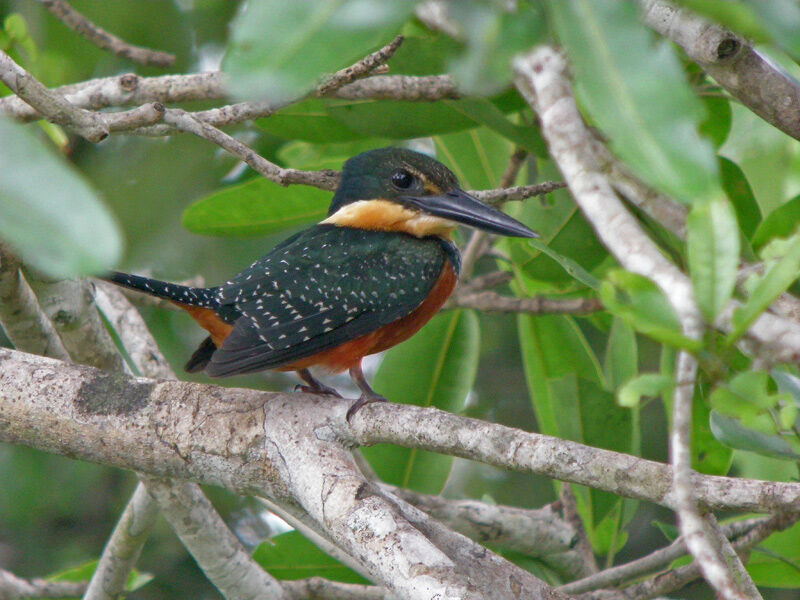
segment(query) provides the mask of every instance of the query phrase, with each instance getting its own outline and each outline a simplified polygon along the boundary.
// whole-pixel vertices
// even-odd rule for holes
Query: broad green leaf
[[[657,286],[649,279],[633,273],[621,270],[611,270],[600,288],[600,297],[605,307],[613,314],[627,321],[634,329],[663,343],[693,351],[700,351],[701,343],[686,337],[682,333],[679,322],[668,300]]]
[[[700,133],[708,138],[712,143],[715,148],[719,148],[726,140],[730,132],[732,121],[732,111],[730,106],[730,102],[727,98],[715,96],[705,96],[700,98],[705,107],[706,117],[700,124],[699,129]]]
[[[323,169],[340,170],[346,160],[361,153],[372,149],[384,147],[391,144],[386,140],[372,138],[367,140],[359,140],[350,142],[315,144],[302,141],[290,142],[283,145],[277,154],[281,164],[297,169],[312,170],[319,170]]]
[[[737,221],[743,233],[749,238],[753,235],[761,220],[761,214],[759,206],[754,196],[751,188],[741,168],[735,163],[723,157],[718,157],[723,187],[736,212]]]
[[[768,214],[758,227],[752,237],[751,242],[755,250],[759,249],[772,239],[777,238],[786,237],[792,234],[795,230],[800,222],[800,196],[796,196],[791,199]]]
[[[106,271],[118,260],[123,247],[119,227],[98,196],[85,180],[62,159],[35,136],[35,131],[7,120],[0,119],[0,222],[0,238],[8,243],[21,257],[24,262],[51,276],[63,278]]]
[[[621,406],[628,407],[633,407],[639,404],[643,396],[650,397],[657,397],[671,390],[673,386],[673,378],[669,376],[655,373],[646,373],[633,378],[626,381],[619,390],[618,395],[618,401]]]
[[[792,460],[800,460],[800,453],[798,448],[792,446],[784,439],[778,435],[768,435],[750,428],[735,418],[726,416],[712,409],[710,421],[711,430],[717,440],[733,448],[755,452],[767,456]]]
[[[619,318],[614,317],[608,338],[604,360],[604,373],[610,390],[616,390],[637,375],[638,369],[638,349],[635,333],[628,323]]]
[[[274,537],[260,544],[253,553],[253,559],[263,568],[278,580],[294,580],[312,577],[320,577],[331,580],[349,583],[368,583],[362,576],[323,552],[299,533],[295,531],[290,531]]]
[[[484,98],[474,98],[467,102],[457,102],[445,100],[444,102],[475,121],[488,127],[506,138],[518,146],[525,149],[539,157],[547,157],[547,148],[537,126],[533,125],[517,125],[509,120],[497,105]]]
[[[692,403],[692,423],[690,449],[691,453],[691,467],[698,472],[709,475],[725,475],[729,472],[733,459],[733,449],[719,441],[712,432],[710,424],[711,408],[698,391]]]
[[[461,410],[476,377],[479,352],[479,322],[473,311],[451,311],[437,315],[417,334],[402,344],[388,351],[382,361],[374,380],[373,387],[377,392],[394,401],[421,406],[431,406],[450,411]],[[439,454],[387,445],[361,449],[382,481],[424,493],[439,494],[450,473],[453,458]]]
[[[94,573],[98,564],[98,560],[93,560],[82,565],[61,571],[46,578],[49,581],[80,582],[89,581]],[[154,576],[151,574],[132,569],[127,577],[124,589],[127,592],[132,592],[137,590],[153,580]]]
[[[201,234],[220,236],[252,236],[263,235],[321,220],[325,217],[331,196],[330,192],[306,186],[283,187],[259,177],[242,184],[224,188],[191,204],[183,213],[182,224],[190,231]]]
[[[774,240],[769,247],[780,246],[781,257],[773,261],[768,261],[764,275],[760,277],[750,291],[749,297],[743,305],[734,311],[732,319],[732,329],[726,338],[726,343],[729,347],[737,340],[768,306],[796,280],[800,274],[800,231],[786,240]]]
[[[551,258],[561,266],[568,275],[592,289],[597,290],[600,286],[600,282],[592,274],[587,271],[579,264],[568,257],[558,253],[538,239],[528,239],[526,242],[544,254]]]
[[[591,287],[595,277],[585,275],[608,258],[608,252],[597,239],[592,229],[565,188],[548,194],[544,201],[534,197],[513,208],[513,216],[536,231],[541,237],[531,245],[530,240],[510,238],[506,241],[513,263],[531,279],[561,286],[573,286],[578,282]],[[538,161],[540,172],[540,180],[561,180],[561,175],[551,161]]]
[[[756,585],[777,588],[800,588],[800,523],[797,523],[785,531],[772,534],[752,551],[746,565],[747,570],[753,578]]]
[[[488,95],[496,92],[511,83],[511,60],[514,55],[535,45],[546,31],[544,15],[540,5],[524,0],[516,3],[513,10],[500,3],[477,0],[477,1],[451,3],[448,7],[448,16],[457,24],[466,41],[466,47],[463,53],[451,62],[448,69],[462,91],[468,94]]]
[[[519,315],[518,320],[519,336],[529,393],[541,432],[547,434],[596,446],[626,452],[632,452],[632,412],[615,405],[613,394],[602,389],[605,383],[596,356],[573,318],[561,315]],[[601,531],[594,537],[594,529],[610,514],[621,515],[615,512],[621,500],[607,493],[575,486],[579,509],[597,551],[608,552],[619,537]]]
[[[491,189],[497,187],[513,149],[508,140],[487,128],[479,127],[460,132],[436,136],[434,140],[438,159],[453,171],[462,187],[466,189]]]
[[[254,98],[279,103],[295,98],[307,92],[326,75],[352,64],[382,44],[388,43],[413,11],[413,4],[399,0],[298,0],[289,3],[279,0],[249,0],[232,22],[229,46],[223,64],[223,70],[229,78],[230,91],[237,97],[248,99]]]
[[[665,40],[657,40],[638,20],[635,4],[613,0],[567,0],[548,4],[561,42],[565,47],[575,72],[578,92],[590,115],[608,137],[613,150],[648,183],[686,203],[719,197],[721,193],[717,179],[717,167],[711,144],[699,135],[697,128],[704,115],[702,105],[692,93],[674,50]]]
[[[257,119],[255,123],[261,129],[280,138],[291,140],[300,140],[318,143],[344,142],[358,139],[360,135],[329,114],[328,107],[345,102],[310,98],[289,106],[266,118]]]
[[[689,268],[697,303],[707,322],[713,323],[716,317],[731,298],[735,284],[739,260],[739,232],[734,211],[728,201],[718,199],[705,202],[698,202],[694,204],[687,218],[687,245]]]

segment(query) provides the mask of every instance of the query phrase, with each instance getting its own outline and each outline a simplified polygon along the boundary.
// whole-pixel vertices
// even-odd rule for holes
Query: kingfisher
[[[390,147],[366,151],[346,161],[325,220],[284,240],[257,261],[221,286],[205,288],[189,287],[120,272],[112,272],[104,278],[114,283],[168,300],[186,311],[208,334],[184,367],[190,373],[203,371],[215,378],[264,370],[295,371],[304,384],[297,386],[302,392],[340,396],[336,390],[318,381],[308,369],[315,365],[333,373],[347,370],[362,394],[347,411],[347,421],[366,403],[386,400],[370,388],[361,369],[362,358],[385,350],[411,337],[442,307],[457,283],[461,261],[459,251],[449,237],[459,223],[496,234],[532,238],[538,235],[519,221],[463,192],[451,170],[429,156],[403,148]]]

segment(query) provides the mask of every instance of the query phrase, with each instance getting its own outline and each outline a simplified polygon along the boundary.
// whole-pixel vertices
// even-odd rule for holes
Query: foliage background
[[[664,355],[661,345],[605,313],[584,318],[498,315],[463,311],[445,314],[431,324],[424,336],[385,358],[375,386],[402,399],[405,381],[396,374],[409,372],[408,355],[420,357],[433,341],[446,339],[445,371],[459,376],[437,387],[421,364],[413,366],[420,403],[431,402],[481,418],[530,430],[541,430],[666,461],[667,412],[661,400],[647,401],[634,411],[615,406],[614,393],[630,374],[659,371]],[[182,220],[196,230],[213,229],[217,213],[183,212],[200,198],[212,197],[226,187],[253,181],[252,173],[238,167],[234,159],[203,140],[184,134],[165,138],[114,136],[96,146],[72,136],[63,151],[116,216],[126,242],[120,269],[178,281],[201,274],[209,284],[226,279],[294,230],[277,226],[267,235],[245,238],[198,235],[181,226]],[[95,559],[135,484],[133,475],[16,447],[0,446],[0,565],[23,577],[54,573]],[[394,143],[401,123],[421,136],[436,136],[428,148],[454,167],[466,189],[494,188],[515,145],[495,129],[467,120],[468,128],[453,115],[423,119],[433,105],[397,108],[398,120],[381,121],[386,112],[380,107],[360,130],[343,133],[324,118],[313,124],[286,116],[263,123],[262,130],[240,127],[238,133],[264,156],[282,165],[300,168],[338,168],[344,158],[366,148]],[[742,107],[715,94],[686,61],[680,67],[704,104],[706,129],[716,139],[727,193],[737,207],[740,228],[751,236],[764,219],[800,193],[800,145]],[[216,68],[229,40],[229,25],[239,6],[229,0],[165,1],[75,0],[72,4],[86,16],[130,42],[173,52],[179,57],[171,72],[193,72]],[[530,22],[517,41],[512,25],[500,23],[507,44],[493,44],[487,35],[459,44],[429,32],[413,20],[402,27],[410,39],[391,64],[393,73],[473,73],[511,49],[520,50],[555,34],[563,42],[586,33],[573,24],[586,16],[524,2]],[[21,62],[49,87],[130,71],[131,65],[92,46],[56,21],[37,2],[0,0],[0,20],[16,12],[24,17],[36,53],[22,51]],[[652,506],[629,503],[596,492],[582,493],[590,535],[603,563],[638,556],[665,543],[664,530],[671,531],[672,514]],[[509,210],[540,230],[550,245],[602,279],[612,264],[565,192],[557,192],[544,202],[534,199]],[[550,481],[456,460],[443,491],[451,497],[490,498],[498,503],[535,507],[556,499]],[[145,547],[139,567],[157,577],[134,596],[138,598],[212,596],[216,594],[163,522]],[[708,432],[706,403],[698,404],[696,466],[700,471],[779,480],[797,479],[796,463],[725,448]],[[519,243],[502,243],[518,265],[526,265],[509,293],[591,294],[552,260]],[[145,307],[145,315],[162,349],[177,371],[202,336],[184,314]],[[436,493],[449,467],[437,459],[410,466],[410,458],[378,448],[368,452],[385,478]],[[218,490],[209,490],[217,506],[248,542],[256,544],[270,529],[258,520],[256,504]],[[783,540],[789,556],[776,580],[775,561],[764,566],[760,579],[800,588],[800,544],[800,530],[795,526]],[[516,126],[531,119],[514,93],[498,98],[508,80],[467,79],[465,84],[493,96]],[[291,376],[268,374],[214,383],[278,390],[293,388]],[[519,180],[560,179],[552,163],[530,158]],[[466,11],[475,32],[494,18],[490,4],[475,3],[486,10]],[[578,89],[591,115],[593,78],[577,69]],[[796,74],[797,65],[773,45],[764,50]],[[621,71],[635,84],[649,85],[646,72]],[[681,246],[653,225],[680,259]],[[711,597],[703,586],[694,586],[686,596]],[[770,598],[799,598],[796,591],[774,591]],[[163,74],[161,69],[138,67],[140,76]],[[494,269],[493,262],[483,259],[479,271]],[[569,49],[580,53],[577,40]],[[338,108],[342,120],[349,109]]]

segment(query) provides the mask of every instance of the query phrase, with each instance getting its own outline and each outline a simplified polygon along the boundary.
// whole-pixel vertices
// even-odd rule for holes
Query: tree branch
[[[71,598],[82,596],[86,587],[86,583],[76,582],[54,582],[41,579],[22,579],[5,570],[0,569],[0,599],[5,600],[20,600],[30,598]]]
[[[664,0],[639,0],[644,22],[660,34],[668,38],[683,48],[687,55],[726,90],[763,119],[793,138],[800,140],[800,121],[796,118],[800,110],[800,85],[794,78],[765,59],[744,40],[730,32]]]
[[[73,8],[65,0],[39,0],[43,5],[57,18],[65,25],[95,45],[116,55],[140,64],[167,67],[171,66],[175,60],[175,56],[171,54],[133,45],[100,28]]]
[[[577,298],[518,297],[506,296],[491,291],[469,292],[457,292],[448,301],[444,308],[469,308],[487,312],[502,312],[544,314],[586,314],[598,311],[603,309],[601,302],[595,297]]]

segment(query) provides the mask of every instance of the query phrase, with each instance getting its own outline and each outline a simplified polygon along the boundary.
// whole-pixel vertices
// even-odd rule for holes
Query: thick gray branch
[[[717,25],[711,23],[686,10],[679,9],[671,3],[663,0],[638,0],[642,7],[644,21],[657,32],[673,41],[684,49],[687,55],[724,88],[762,118],[795,139],[800,139],[800,83],[784,71],[763,57],[743,39]]]

